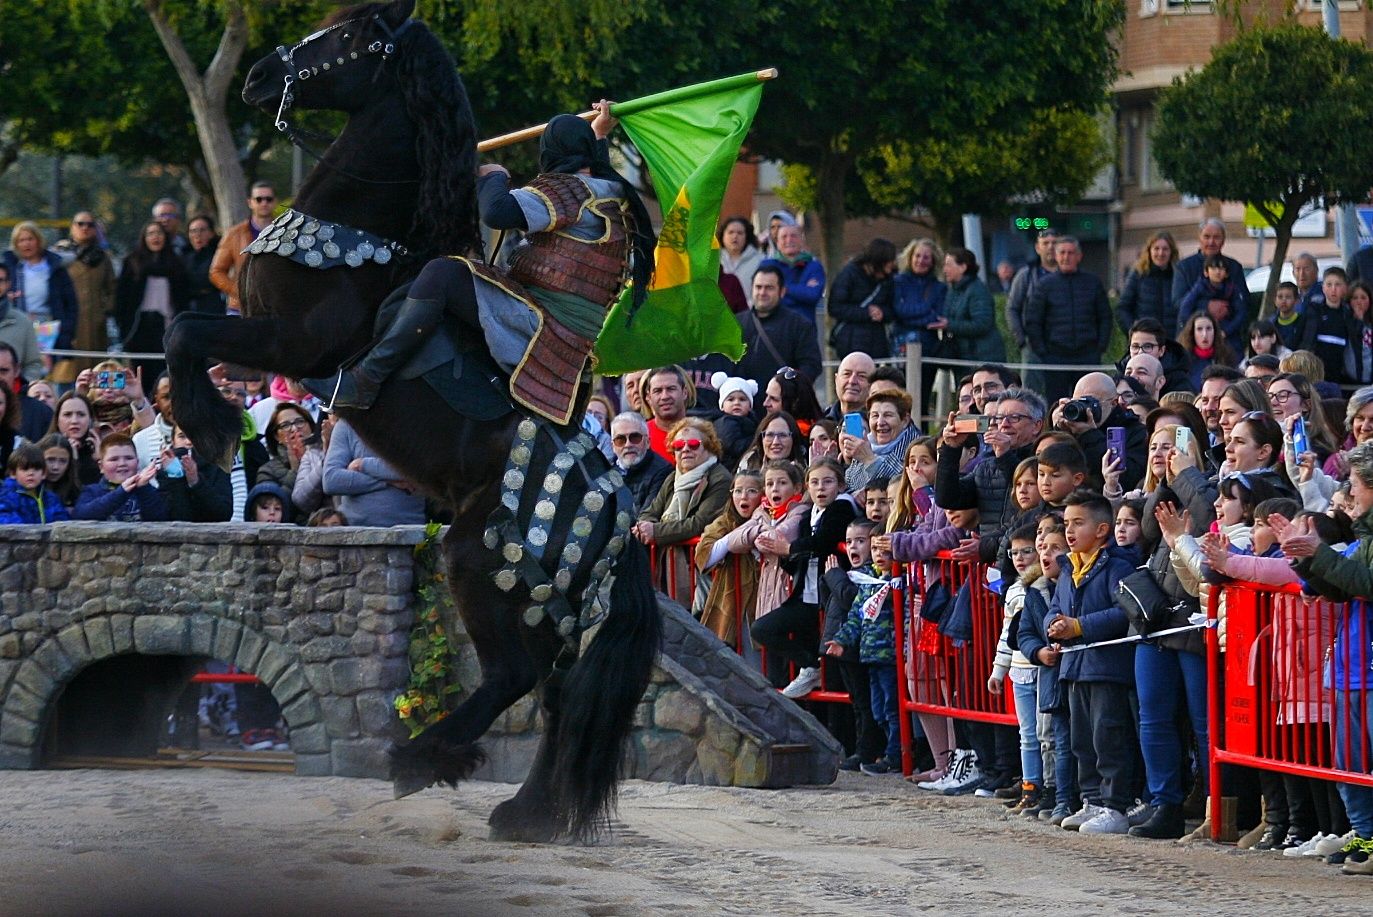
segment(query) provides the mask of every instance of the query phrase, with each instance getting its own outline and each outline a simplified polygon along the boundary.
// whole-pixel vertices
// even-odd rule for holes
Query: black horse
[[[427,27],[411,18],[413,0],[352,6],[332,14],[313,35],[254,64],[242,93],[246,102],[277,112],[278,127],[291,134],[290,108],[342,110],[349,120],[299,191],[293,207],[318,224],[363,231],[377,244],[348,251],[370,254],[324,270],[269,252],[249,255],[240,279],[244,319],[222,319],[184,314],[169,328],[166,347],[177,420],[206,454],[223,455],[238,442],[240,417],[219,395],[207,376],[207,361],[221,361],[294,377],[325,376],[371,341],[377,308],[399,283],[412,279],[430,255],[471,253],[481,248],[475,201],[475,128],[466,93],[449,54]],[[541,841],[590,838],[602,827],[614,803],[619,770],[633,715],[650,677],[660,626],[643,550],[629,539],[615,563],[608,616],[575,664],[576,635],[559,634],[547,616],[523,615],[531,602],[527,586],[505,591],[492,579],[501,566],[500,548],[490,547],[489,518],[501,501],[503,473],[521,417],[513,412],[494,422],[473,422],[450,409],[422,379],[388,381],[371,411],[341,413],[365,441],[415,483],[450,504],[455,517],[444,542],[448,581],[481,665],[483,681],[452,713],[392,753],[397,794],[437,782],[456,784],[483,760],[476,743],[502,711],[540,685],[545,734],[525,785],[491,814],[492,837]],[[608,512],[598,519],[585,544],[592,559],[605,555],[615,524]],[[561,488],[579,501],[590,486],[585,475],[567,474]],[[574,604],[591,577],[580,569],[565,593]],[[550,546],[561,551],[569,520],[560,512]],[[593,474],[607,468],[598,452],[576,463]],[[546,444],[537,449],[532,470],[554,457]]]

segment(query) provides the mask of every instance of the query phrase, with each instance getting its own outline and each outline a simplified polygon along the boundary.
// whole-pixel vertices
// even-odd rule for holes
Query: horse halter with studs
[[[395,53],[397,41],[414,21],[407,19],[399,28],[392,30],[379,13],[369,17],[385,34],[386,40],[372,40],[362,51],[352,50],[347,55],[309,65],[296,65],[295,56],[297,51],[335,30],[363,21],[363,17],[343,21],[310,34],[289,49],[284,46],[277,46],[276,53],[286,68],[280,105],[275,120],[276,129],[294,140],[294,132],[287,116],[294,100],[292,87],[297,80],[303,82],[323,72],[380,53],[384,63]]]

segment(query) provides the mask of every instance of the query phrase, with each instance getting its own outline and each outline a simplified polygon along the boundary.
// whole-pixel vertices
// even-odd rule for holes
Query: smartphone
[[[1107,427],[1107,441],[1108,451],[1112,460],[1120,462],[1122,470],[1124,469],[1125,457],[1126,437],[1124,428],[1119,426]]]
[[[108,371],[101,371],[97,373],[95,387],[101,389],[107,389],[111,387],[110,385],[111,373]]]
[[[122,371],[116,371],[111,373],[111,387],[116,390],[122,390],[126,388],[126,373]]]
[[[861,438],[865,435],[862,414],[857,412],[853,412],[844,414],[844,432],[848,435]]]
[[[1179,426],[1175,428],[1174,439],[1174,443],[1176,450],[1189,453],[1193,437],[1191,429],[1185,426]]]
[[[959,414],[954,417],[953,429],[955,433],[970,433],[985,434],[990,428],[990,419],[988,415],[974,414]]]
[[[1292,429],[1292,447],[1294,460],[1298,459],[1304,453],[1310,451],[1310,447],[1304,417],[1298,415],[1294,421]]]
[[[185,447],[177,447],[173,449],[174,455],[178,457],[184,457],[189,454],[191,450]]]

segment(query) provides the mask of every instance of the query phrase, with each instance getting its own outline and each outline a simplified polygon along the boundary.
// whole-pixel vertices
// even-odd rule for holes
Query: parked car
[[[1264,265],[1247,272],[1246,277],[1247,287],[1251,294],[1257,294],[1261,296],[1266,289],[1271,275],[1271,265]],[[1318,272],[1318,278],[1322,275],[1326,268],[1333,266],[1343,266],[1342,260],[1338,257],[1317,258]],[[1281,281],[1294,282],[1294,275],[1291,260],[1284,262],[1282,268]]]

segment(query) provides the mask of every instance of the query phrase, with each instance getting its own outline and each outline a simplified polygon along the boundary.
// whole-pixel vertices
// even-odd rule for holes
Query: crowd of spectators
[[[1203,622],[1208,590],[1228,579],[1300,585],[1310,594],[1340,601],[1373,593],[1373,330],[1369,290],[1336,266],[1315,277],[1314,260],[1302,255],[1296,282],[1281,286],[1273,317],[1257,321],[1240,266],[1223,253],[1224,226],[1211,220],[1199,227],[1198,251],[1184,258],[1166,232],[1149,239],[1114,305],[1099,279],[1080,269],[1081,246],[1050,229],[1039,235],[1033,261],[1004,276],[1009,326],[1030,367],[1024,376],[1007,367],[991,294],[971,253],[918,239],[901,250],[878,239],[841,269],[826,299],[793,294],[817,269],[789,215],[774,214],[775,240],[759,245],[748,221],[733,217],[722,226],[723,264],[752,296],[737,317],[751,350],[739,364],[710,357],[624,376],[618,393],[624,412],[608,415],[611,447],[640,507],[634,534],[657,551],[659,584],[756,665],[788,696],[803,702],[824,684],[849,692],[851,708],[822,707],[849,754],[842,767],[875,775],[901,772],[897,678],[895,636],[887,586],[892,563],[924,566],[926,586],[938,574],[937,555],[987,568],[1004,614],[1000,645],[989,651],[988,692],[1015,694],[1016,728],[921,714],[913,728],[920,791],[1001,799],[1010,810],[1072,831],[1186,841],[1210,836],[1211,813],[1204,810],[1209,732]],[[1325,857],[1351,874],[1373,874],[1373,790],[1238,768],[1226,778],[1244,848]],[[1340,767],[1369,773],[1368,674],[1373,657],[1367,606],[1357,597],[1333,636],[1346,661],[1318,678],[1345,718],[1324,714],[1326,748]],[[875,362],[914,341],[933,353],[979,361],[958,383],[958,410],[924,428],[903,374]],[[1168,605],[1162,622],[1133,616],[1117,600],[1120,581],[1145,575]],[[814,397],[821,308],[832,317],[836,403],[824,407]],[[915,669],[945,634],[927,621],[910,637]],[[1085,370],[1101,362],[1116,324],[1128,345],[1113,373]],[[1173,627],[1178,633],[1134,643],[1096,644]]]

